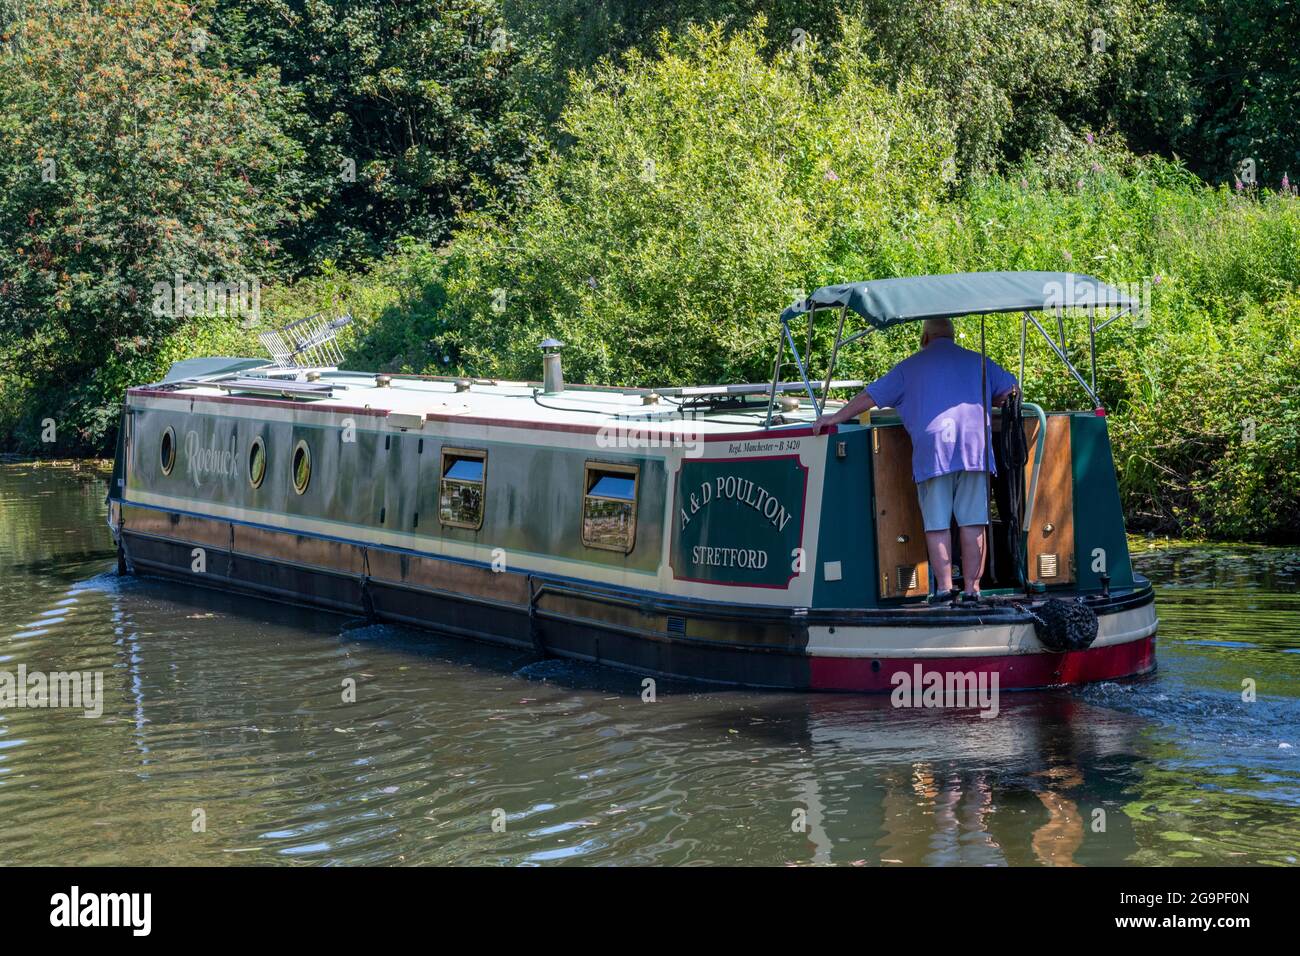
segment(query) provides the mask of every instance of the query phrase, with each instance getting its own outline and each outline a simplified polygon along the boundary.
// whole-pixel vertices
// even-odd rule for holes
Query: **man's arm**
[[[830,427],[847,421],[876,406],[874,399],[864,390],[835,412],[821,415],[812,425],[813,435],[820,435]]]
[[[992,363],[996,375],[994,387],[1000,389],[993,397],[993,405],[999,405],[1012,393],[1020,394],[1020,386],[1016,377],[996,363]]]

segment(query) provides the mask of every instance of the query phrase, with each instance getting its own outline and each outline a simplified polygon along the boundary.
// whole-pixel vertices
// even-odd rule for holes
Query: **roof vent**
[[[565,344],[553,338],[548,338],[539,345],[543,355],[543,393],[548,394],[558,394],[564,391],[564,385],[560,352]]]
[[[387,375],[377,375],[375,381],[376,388],[386,388],[391,387],[391,377]]]

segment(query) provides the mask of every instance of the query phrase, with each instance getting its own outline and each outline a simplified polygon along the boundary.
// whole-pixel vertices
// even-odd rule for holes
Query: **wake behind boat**
[[[979,273],[883,280],[827,287],[785,310],[771,383],[638,389],[564,384],[558,341],[543,342],[545,376],[541,383],[340,371],[330,328],[312,321],[265,339],[275,360],[213,358],[177,363],[163,381],[127,391],[109,500],[120,569],[328,608],[655,675],[765,688],[889,692],[897,675],[916,671],[995,675],[1002,689],[1051,686],[1139,675],[1154,668],[1155,613],[1152,588],[1131,568],[1104,411],[1086,378],[1033,313],[1087,308],[1090,338],[1134,307],[1119,291],[1091,277],[1059,273]],[[1029,402],[988,411],[998,473],[991,483],[990,552],[977,605],[927,601],[931,578],[907,432],[888,408],[818,435],[811,426],[836,394],[863,384],[832,378],[840,350],[867,334],[912,320],[1002,313],[1022,315],[1021,366],[1027,328],[1039,331],[1092,402],[1086,411],[1045,412]],[[838,318],[824,379],[810,379],[811,331],[820,311]],[[810,332],[801,352],[792,325],[802,320]],[[798,381],[780,380],[793,365]]]

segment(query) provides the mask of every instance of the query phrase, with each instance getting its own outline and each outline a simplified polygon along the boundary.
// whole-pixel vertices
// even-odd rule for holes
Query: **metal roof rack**
[[[802,381],[776,383],[775,390],[771,383],[749,383],[697,386],[683,386],[656,388],[652,390],[662,396],[683,397],[765,395],[773,392],[782,393],[793,391],[802,391],[806,388]],[[829,389],[846,388],[861,388],[865,383],[860,380],[834,380],[828,384]]]
[[[286,398],[331,398],[337,386],[327,382],[309,382],[285,381],[266,378],[250,378],[246,377],[203,383],[231,393],[270,395]]]

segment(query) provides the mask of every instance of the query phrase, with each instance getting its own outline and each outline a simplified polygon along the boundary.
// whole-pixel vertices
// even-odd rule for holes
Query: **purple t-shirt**
[[[878,407],[895,407],[913,444],[913,475],[917,482],[956,471],[995,471],[992,456],[986,447],[984,421],[980,397],[981,355],[942,337],[893,367],[890,371],[865,388]],[[1017,384],[1015,377],[989,358],[987,365],[986,398],[1006,392]]]

